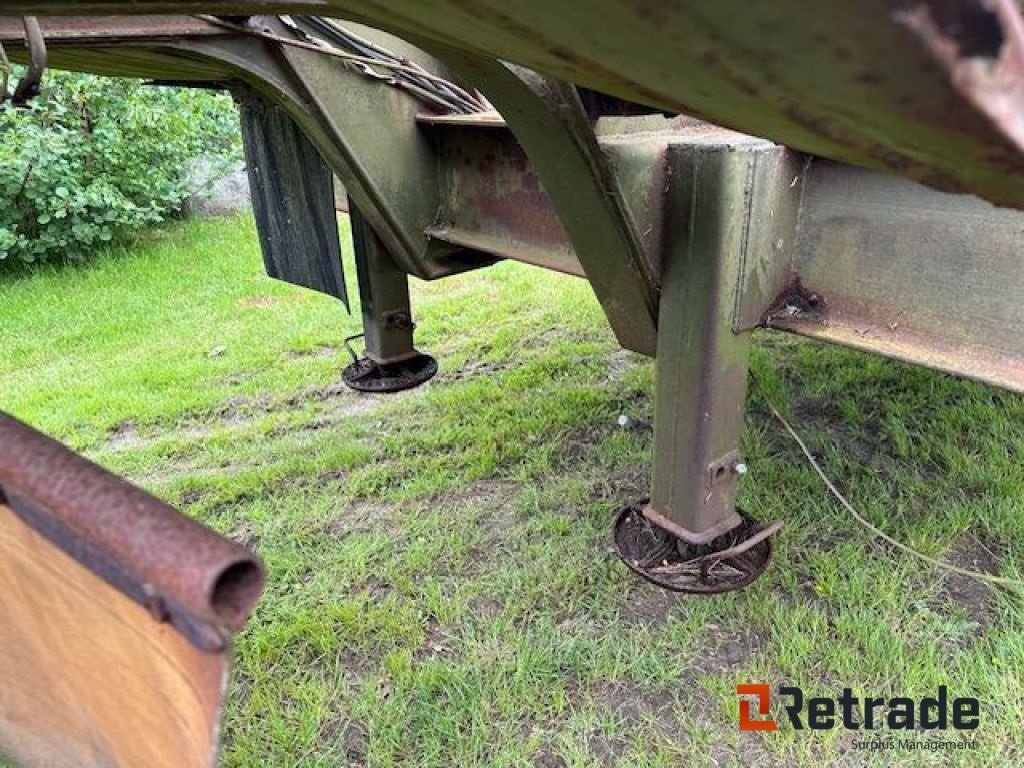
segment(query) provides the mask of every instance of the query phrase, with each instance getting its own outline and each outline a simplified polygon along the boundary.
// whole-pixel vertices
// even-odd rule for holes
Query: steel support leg
[[[344,370],[343,379],[348,386],[361,391],[380,392],[393,392],[411,388],[427,381],[436,374],[437,364],[433,358],[418,351],[412,342],[415,326],[412,318],[407,274],[396,266],[387,251],[366,220],[350,201],[350,217],[358,280],[365,344],[365,357],[357,360]]]
[[[677,218],[668,225],[671,229],[661,295],[657,355],[654,474],[650,511],[673,522],[687,542],[701,545],[737,526],[742,521],[734,508],[740,465],[739,446],[746,391],[750,332],[733,333],[732,321],[738,269],[745,242],[749,176],[755,153],[716,148],[687,148],[677,164],[678,197],[671,201]]]
[[[745,471],[739,452],[747,384],[750,332],[734,330],[737,292],[752,239],[752,206],[759,157],[779,149],[767,142],[740,139],[729,142],[670,147],[673,184],[667,204],[665,258],[658,324],[653,489],[649,505],[620,518],[615,535],[620,552],[634,570],[664,586],[690,591],[723,591],[745,585],[761,573],[769,558],[767,534],[738,512],[735,503],[738,479]],[[738,547],[753,536],[758,546]],[[739,559],[726,561],[734,552]]]

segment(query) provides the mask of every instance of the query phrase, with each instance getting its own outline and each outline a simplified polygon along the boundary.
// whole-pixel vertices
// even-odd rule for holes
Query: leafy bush
[[[162,220],[178,211],[188,193],[188,170],[199,156],[217,156],[230,160],[241,156],[237,113],[228,95],[201,90],[146,86],[140,81],[49,71],[41,94],[27,109],[16,109],[9,103],[0,108],[0,260],[15,258],[27,262],[83,258],[89,251],[132,230]]]

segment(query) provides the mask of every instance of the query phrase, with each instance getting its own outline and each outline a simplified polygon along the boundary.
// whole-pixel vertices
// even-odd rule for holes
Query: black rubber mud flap
[[[334,203],[333,174],[317,150],[287,112],[269,103],[254,93],[248,93],[241,106],[242,133],[253,206],[266,272],[270,277],[321,292],[340,299],[348,309],[349,304],[340,251],[337,217]]]

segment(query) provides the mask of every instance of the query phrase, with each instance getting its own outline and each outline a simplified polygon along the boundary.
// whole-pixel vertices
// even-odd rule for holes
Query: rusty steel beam
[[[714,3],[599,0],[582,5],[529,0],[511,5],[497,0],[395,0],[386,4],[357,0],[330,0],[331,12],[395,32],[510,61],[602,91],[664,109],[695,114],[721,125],[772,139],[802,151],[868,167],[891,170],[939,188],[974,192],[1002,205],[1024,207],[1024,184],[1022,180],[1024,32],[1019,5],[1013,0],[845,0],[823,4],[810,0],[782,0],[754,4],[733,0]],[[211,2],[171,3],[149,0],[74,3],[66,0],[15,0],[4,5],[4,13],[156,13],[160,12],[259,13],[328,13],[286,2]]]
[[[121,16],[42,18],[38,19],[42,34],[50,45],[67,46],[79,44],[92,45],[115,45],[138,42],[151,44],[196,36],[223,36],[229,33],[225,30],[195,17],[183,15],[127,16]],[[0,39],[9,43],[22,40],[24,35],[20,20],[16,17],[0,16]]]
[[[89,569],[189,638],[197,647],[209,651],[223,650],[231,634],[241,628],[263,587],[264,573],[262,563],[246,549],[217,535],[167,505],[7,415],[0,413],[0,490],[5,502],[20,518]]]
[[[516,66],[486,58],[443,49],[436,53],[489,98],[510,128],[569,237],[577,260],[592,286],[622,347],[652,355],[656,346],[658,299],[656,270],[644,245],[620,184],[598,142],[576,87]]]
[[[6,14],[19,15],[29,13],[28,8],[33,5],[38,5],[40,15],[62,16],[75,15],[140,15],[186,13],[205,13],[229,15],[269,14],[328,15],[332,9],[329,0],[183,0],[177,3],[170,0],[40,0],[37,4],[30,0],[11,0],[4,3],[2,9]]]
[[[256,556],[8,416],[0,413],[0,582],[3,586],[0,613],[0,761],[22,766],[151,766],[155,768],[212,767],[216,761],[221,708],[229,670],[231,637],[242,627],[263,587],[264,568]]]
[[[581,277],[585,274],[564,225],[524,151],[504,122],[476,116],[440,117],[420,115],[418,120],[433,140],[439,163],[440,207],[435,221],[425,232],[432,240],[464,246],[521,262]]]

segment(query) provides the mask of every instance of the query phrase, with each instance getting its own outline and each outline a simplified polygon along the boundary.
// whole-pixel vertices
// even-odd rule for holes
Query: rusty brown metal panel
[[[136,766],[199,768],[215,764],[221,705],[227,679],[231,638],[246,620],[264,584],[263,566],[255,556],[9,416],[0,415],[0,756],[26,768]]]
[[[38,4],[40,15],[71,15],[204,13],[232,15],[265,14],[327,15],[332,7],[326,0],[182,0],[175,2],[171,0],[38,0],[11,0],[3,5],[4,12],[17,15],[28,13],[29,6]]]
[[[510,64],[445,48],[434,52],[452,65],[457,73],[480,89],[503,117],[529,161],[529,168],[535,173],[570,240],[573,251],[600,302],[620,344],[629,349],[653,355],[656,344],[657,288],[649,254],[645,252],[629,207],[624,202],[623,190],[597,140],[591,122],[575,86]]]
[[[432,238],[489,251],[505,257],[579,276],[583,276],[583,270],[573,251],[568,234],[522,149],[508,130],[503,128],[468,128],[460,124],[433,124],[428,128],[437,149],[440,173],[440,208],[435,222],[426,232]]]
[[[81,42],[88,44],[100,43],[110,45],[138,41],[149,43],[172,40],[185,36],[224,36],[226,31],[189,15],[156,15],[143,17],[119,16],[39,18],[41,30],[49,43],[66,45]],[[0,40],[14,41],[23,39],[24,34],[21,22],[17,17],[0,17]]]
[[[386,4],[355,0],[329,0],[337,15],[516,63],[634,101],[692,114],[811,153],[859,165],[891,170],[941,188],[971,191],[1004,205],[1023,207],[1022,141],[1024,35],[1019,4],[1011,0],[857,0],[775,0],[763,3],[637,0],[555,4],[538,0],[510,4],[501,0],[394,0]],[[206,11],[212,13],[318,12],[286,2],[203,2],[177,3],[149,0],[72,3],[67,0],[13,0],[4,5],[5,13],[138,13]]]

